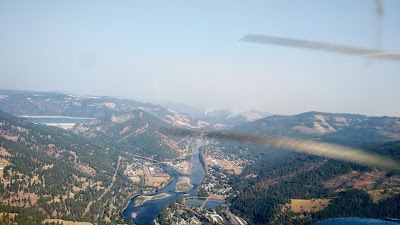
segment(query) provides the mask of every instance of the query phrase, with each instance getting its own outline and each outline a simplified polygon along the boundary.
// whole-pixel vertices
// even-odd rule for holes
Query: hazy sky
[[[280,114],[292,114],[309,111],[344,112],[372,115],[389,115],[400,116],[400,63],[276,46],[254,44],[237,41],[249,33],[307,39],[373,48],[379,48],[400,52],[400,0],[383,0],[384,17],[378,18],[374,0],[336,1],[120,1],[33,1],[0,0],[0,88],[46,91],[62,90],[83,94],[119,96],[135,99],[169,100],[210,109],[226,107],[238,111],[253,109]]]

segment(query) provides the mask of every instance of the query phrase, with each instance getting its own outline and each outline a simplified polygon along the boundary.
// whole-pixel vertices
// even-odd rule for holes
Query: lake
[[[30,122],[40,124],[44,124],[49,126],[53,126],[65,129],[72,129],[75,124],[80,123],[84,123],[89,121],[93,119],[89,118],[85,118],[65,117],[44,117],[36,116],[34,117],[22,117],[25,119]]]
[[[32,117],[27,117],[26,120],[30,122],[44,124],[59,124],[68,123],[68,124],[72,123],[76,124],[77,123],[82,123],[90,121],[92,119],[73,118],[69,117],[65,118],[50,118],[40,117],[36,117],[30,118]]]

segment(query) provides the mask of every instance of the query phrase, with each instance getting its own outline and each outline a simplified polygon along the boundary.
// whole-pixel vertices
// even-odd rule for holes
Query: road
[[[236,225],[240,225],[238,221],[236,219],[234,215],[235,214],[233,214],[229,211],[229,207],[227,207],[226,211],[225,211],[227,216],[228,216],[229,219],[231,224]]]
[[[205,201],[203,203],[200,207],[200,208],[204,208],[205,204],[206,204],[210,197],[206,197]]]
[[[156,162],[154,163],[164,164],[168,165],[168,162],[166,161],[160,161],[150,158],[138,155],[133,154],[132,156],[137,158],[146,159],[146,160]]]

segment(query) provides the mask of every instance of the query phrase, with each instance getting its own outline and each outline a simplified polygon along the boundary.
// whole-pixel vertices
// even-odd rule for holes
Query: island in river
[[[190,189],[194,186],[190,184],[190,179],[186,177],[179,177],[179,179],[176,185],[176,191],[179,192],[185,192],[190,190]]]

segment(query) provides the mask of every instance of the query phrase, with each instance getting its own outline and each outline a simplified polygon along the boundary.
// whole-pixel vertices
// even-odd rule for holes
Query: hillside
[[[204,116],[200,119],[208,122],[210,123],[221,124],[227,125],[226,126],[226,128],[232,127],[241,124],[241,123],[250,122],[266,117],[270,115],[269,113],[259,112],[252,112],[254,111],[248,112],[234,113],[228,110],[217,110],[209,112]]]
[[[313,112],[309,112],[291,116],[283,116],[277,115],[271,116],[251,122],[241,124],[233,128],[231,131],[274,136],[285,136],[303,138],[314,138],[321,139],[325,141],[338,142],[345,144],[351,144],[357,138],[370,139],[365,141],[373,142],[376,141],[381,141],[400,140],[400,118],[392,117],[370,117],[362,115],[352,114],[342,114]]]
[[[131,100],[127,100],[110,97],[89,96],[81,95],[70,95],[58,93],[46,92],[23,91],[9,90],[0,90],[0,108],[9,113],[18,116],[26,115],[33,116],[60,116],[83,117],[96,118],[112,114],[118,112],[124,112],[134,109],[132,108],[151,106],[151,104],[145,104]]]
[[[319,220],[330,217],[357,216],[377,217],[386,216],[399,218],[398,211],[392,209],[400,194],[400,176],[375,169],[335,160],[328,160],[324,158],[268,147],[229,141],[219,140],[217,145],[211,148],[221,149],[226,154],[254,161],[244,168],[241,174],[234,177],[231,181],[233,188],[233,193],[240,192],[231,201],[231,210],[245,219],[251,224],[263,224],[270,223],[295,224],[314,223]],[[274,136],[286,136],[304,139],[310,139],[344,145],[359,148],[389,157],[395,160],[400,160],[399,142],[400,126],[400,119],[393,117],[370,117],[361,115],[310,112],[292,116],[272,116],[257,120],[253,122],[243,123],[231,129],[234,132]],[[331,202],[317,210],[305,211],[309,205],[298,206],[294,209],[290,208],[291,202],[313,203],[313,199],[319,199],[324,202]],[[343,197],[355,202],[352,206],[347,206]],[[362,198],[362,202],[358,202],[357,198]]]
[[[184,138],[179,140],[173,139],[158,132],[161,127],[172,127],[175,120],[166,121],[161,119],[157,116],[145,110],[138,109],[123,114],[107,116],[90,122],[76,125],[73,129],[75,133],[87,138],[127,153],[128,154],[137,154],[154,158],[160,160],[177,158],[180,151],[187,151],[186,147],[188,146],[188,140]]]
[[[125,200],[135,189],[133,185],[116,171],[120,170],[119,164],[123,156],[70,132],[57,128],[37,125],[15,117],[0,110],[0,154],[1,166],[0,175],[1,179],[0,190],[0,212],[17,213],[16,219],[28,216],[41,219],[48,217],[60,219],[97,222],[97,224],[114,224],[112,221],[120,221],[119,211],[124,205]],[[41,224],[41,221],[25,220],[26,223],[21,222],[17,224]],[[103,205],[113,204],[104,211]],[[109,196],[113,192],[119,192],[118,196]]]

